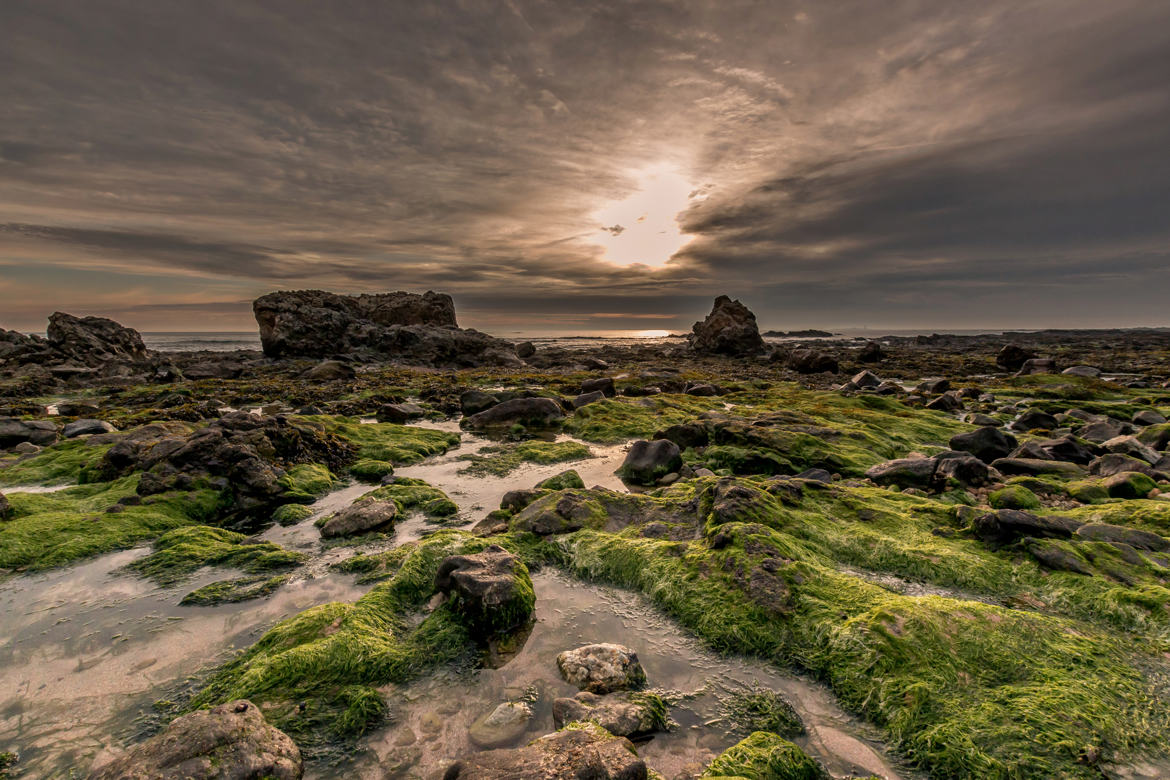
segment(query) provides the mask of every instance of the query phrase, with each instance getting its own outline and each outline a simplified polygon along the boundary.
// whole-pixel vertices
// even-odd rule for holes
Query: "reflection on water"
[[[639,755],[667,779],[700,768],[739,739],[720,725],[720,695],[756,682],[786,695],[803,718],[809,733],[794,739],[837,775],[876,773],[892,779],[898,776],[867,726],[841,711],[826,688],[807,679],[785,674],[763,662],[714,655],[657,611],[643,596],[626,591],[582,583],[547,569],[533,576],[537,597],[535,626],[523,649],[502,668],[463,672],[441,672],[412,684],[384,688],[393,713],[391,725],[371,735],[366,742],[367,752],[350,767],[311,767],[306,776],[321,780],[338,778],[437,777],[451,761],[474,749],[467,735],[473,721],[506,700],[514,700],[533,690],[539,693],[528,731],[515,741],[520,745],[554,729],[551,706],[553,699],[577,692],[559,677],[554,659],[559,652],[587,643],[606,641],[628,645],[638,653],[651,686],[691,694],[671,712],[679,727],[639,745]],[[387,774],[390,767],[401,767],[401,775]]]

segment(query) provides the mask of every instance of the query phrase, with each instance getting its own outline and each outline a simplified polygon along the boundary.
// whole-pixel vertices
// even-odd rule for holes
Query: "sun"
[[[639,186],[632,195],[622,201],[611,203],[593,214],[600,226],[592,241],[605,249],[605,259],[610,263],[621,266],[640,264],[650,267],[663,267],[674,254],[693,240],[694,236],[681,232],[676,216],[690,205],[695,188],[672,166],[661,164],[646,168],[634,174]]]

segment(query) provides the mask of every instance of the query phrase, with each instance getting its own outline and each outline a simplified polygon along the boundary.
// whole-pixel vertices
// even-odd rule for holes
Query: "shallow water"
[[[602,641],[622,643],[636,650],[652,687],[692,694],[671,710],[678,727],[638,745],[639,754],[667,779],[699,769],[742,737],[728,732],[721,718],[720,697],[733,690],[758,684],[784,694],[804,719],[808,734],[793,739],[838,776],[877,774],[888,778],[907,777],[883,751],[872,728],[842,711],[824,686],[753,659],[717,656],[659,612],[641,594],[583,583],[546,569],[535,574],[536,623],[522,650],[503,667],[469,672],[442,672],[408,685],[383,689],[392,704],[392,724],[365,739],[366,753],[351,766],[311,766],[305,777],[324,780],[336,778],[439,777],[452,760],[475,750],[467,736],[471,723],[501,702],[522,697],[527,689],[540,692],[528,731],[516,740],[518,745],[554,730],[551,706],[554,698],[573,695],[577,690],[560,679],[555,660],[558,653],[583,644]],[[385,774],[390,766],[403,766],[401,775]]]

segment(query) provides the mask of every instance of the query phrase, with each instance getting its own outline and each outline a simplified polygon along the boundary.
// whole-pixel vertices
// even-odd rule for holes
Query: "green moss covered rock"
[[[992,507],[998,509],[1006,509],[1029,510],[1040,508],[1042,504],[1038,496],[1026,487],[1019,485],[1011,485],[992,492],[989,496],[989,502]]]
[[[747,737],[715,759],[701,776],[701,780],[806,780],[832,780],[827,772],[813,759],[797,746],[777,735],[764,732],[756,732]]]

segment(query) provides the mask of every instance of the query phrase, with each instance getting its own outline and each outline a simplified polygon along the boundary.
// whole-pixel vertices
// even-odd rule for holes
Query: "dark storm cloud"
[[[365,2],[342,3],[10,0],[0,7],[0,290],[7,326],[35,327],[45,313],[66,304],[138,317],[172,308],[175,327],[199,325],[198,311],[219,315],[273,287],[320,286],[339,290],[440,288],[454,294],[468,324],[522,322],[528,315],[606,320],[628,327],[687,326],[719,291],[742,296],[766,325],[932,326],[1162,323],[1170,262],[1170,87],[1170,6],[1145,2],[779,2],[760,0]],[[628,240],[639,213],[604,222],[594,215],[637,188],[637,171],[664,165],[679,172],[693,203],[680,220],[695,238],[662,269],[606,263],[599,239]],[[61,274],[101,274],[87,301],[62,298]]]

